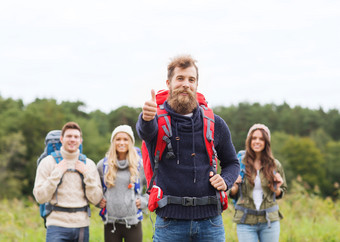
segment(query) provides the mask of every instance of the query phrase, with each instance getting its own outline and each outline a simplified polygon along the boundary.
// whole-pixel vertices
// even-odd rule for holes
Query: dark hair
[[[196,70],[197,76],[197,81],[198,79],[198,69],[196,65],[196,63],[197,61],[193,59],[190,55],[180,55],[182,56],[178,56],[174,57],[168,65],[168,79],[170,82],[174,74],[174,69],[177,67],[184,69],[188,68],[189,67],[194,66]]]
[[[274,190],[274,174],[273,172],[276,168],[275,160],[272,154],[270,140],[268,134],[262,129],[256,129],[251,131],[251,132],[248,136],[245,143],[246,149],[246,153],[244,158],[246,166],[246,176],[250,183],[254,186],[254,182],[256,174],[256,170],[254,166],[254,163],[256,156],[255,152],[252,150],[251,145],[253,134],[256,130],[260,130],[263,136],[265,143],[265,148],[262,150],[261,155],[261,162],[263,169],[263,173],[268,182],[268,186],[273,192]]]
[[[75,122],[69,122],[67,123],[63,126],[61,136],[63,136],[67,129],[74,129],[79,130],[81,136],[82,136],[82,132],[80,126]]]

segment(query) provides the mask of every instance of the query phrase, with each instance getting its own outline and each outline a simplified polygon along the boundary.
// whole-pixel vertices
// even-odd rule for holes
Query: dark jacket
[[[212,171],[205,145],[203,135],[203,122],[201,112],[198,108],[193,111],[192,118],[175,113],[165,101],[165,108],[171,118],[171,126],[173,134],[171,141],[175,156],[175,159],[167,159],[166,156],[167,148],[166,148],[160,161],[155,183],[163,190],[164,195],[169,195],[181,197],[193,197],[216,196],[216,191],[209,181],[209,172]],[[214,143],[220,163],[221,171],[221,175],[230,189],[239,174],[239,164],[236,155],[235,149],[232,143],[230,131],[227,125],[221,117],[215,115],[215,120]],[[212,217],[218,215],[217,205],[186,206],[174,204],[169,204],[162,208],[157,208],[156,213],[162,217],[180,219],[202,219]],[[157,117],[150,121],[144,121],[141,114],[136,125],[137,132],[141,139],[145,140],[149,152],[152,168],[154,165],[154,154],[157,138],[158,128]],[[197,155],[192,156],[193,152]]]

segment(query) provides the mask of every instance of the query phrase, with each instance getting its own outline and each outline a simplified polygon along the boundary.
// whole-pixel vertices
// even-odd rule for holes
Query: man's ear
[[[168,80],[166,80],[166,84],[168,88],[169,90],[170,88],[170,81]]]

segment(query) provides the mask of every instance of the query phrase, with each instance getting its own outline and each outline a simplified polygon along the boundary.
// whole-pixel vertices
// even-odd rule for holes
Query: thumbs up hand
[[[149,121],[153,120],[157,112],[157,107],[155,91],[152,88],[151,93],[151,100],[149,100],[145,102],[142,111],[143,109],[143,112],[142,117],[144,121]]]

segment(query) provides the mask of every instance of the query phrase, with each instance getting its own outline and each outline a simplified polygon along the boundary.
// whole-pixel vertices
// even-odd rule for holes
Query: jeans
[[[237,224],[237,233],[239,242],[259,242],[257,241],[264,242],[277,242],[279,241],[280,229],[280,222],[278,221],[273,221],[275,222],[271,222],[271,228],[268,227],[267,223],[259,223],[254,225],[244,224]]]
[[[80,241],[85,242],[89,242],[89,227],[77,228],[68,228],[56,226],[49,226],[47,227],[46,238],[46,242],[75,242]]]
[[[199,220],[187,220],[165,219],[162,218],[157,215],[155,225],[155,231],[153,239],[154,242],[186,242],[190,241],[209,242],[213,241],[216,242],[225,242],[225,233],[222,219],[221,215],[211,218]]]

